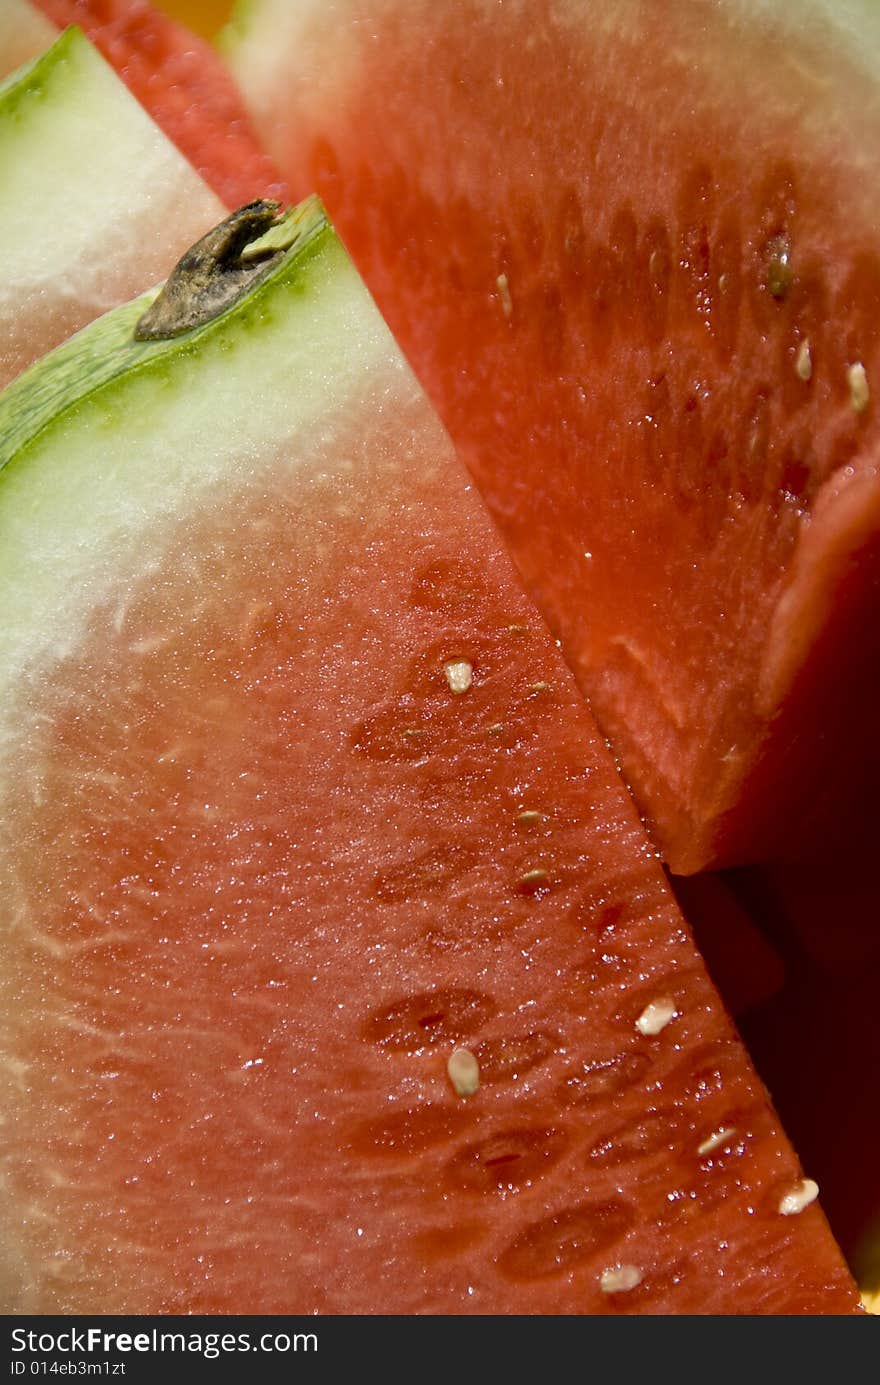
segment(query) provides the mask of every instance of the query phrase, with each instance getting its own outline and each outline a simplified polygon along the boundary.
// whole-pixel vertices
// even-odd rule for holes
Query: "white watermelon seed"
[[[708,1136],[698,1147],[697,1153],[702,1156],[710,1153],[727,1143],[736,1135],[735,1127],[726,1126],[720,1128]]]
[[[464,694],[473,684],[473,668],[469,661],[463,659],[451,660],[444,664],[444,671],[450,691],[454,694]]]
[[[451,1054],[447,1063],[447,1073],[457,1095],[462,1098],[467,1098],[474,1095],[479,1087],[480,1081],[479,1064],[474,1054],[468,1048],[458,1047]]]
[[[863,412],[867,407],[870,397],[870,393],[866,370],[862,362],[856,362],[847,368],[847,380],[849,388],[851,407],[858,413]]]
[[[657,1036],[677,1014],[675,1002],[670,997],[662,997],[649,1003],[636,1020],[634,1025],[640,1033],[646,1036]]]
[[[600,1285],[602,1292],[608,1294],[628,1292],[637,1287],[643,1281],[643,1272],[637,1267],[631,1264],[620,1264],[603,1269],[600,1279]]]
[[[779,1212],[785,1216],[797,1215],[818,1198],[819,1190],[818,1184],[810,1179],[803,1179],[781,1198],[778,1207]]]
[[[805,338],[800,341],[795,358],[795,369],[796,373],[801,380],[805,382],[809,381],[812,375],[812,361],[809,340]]]
[[[497,277],[496,281],[499,297],[504,315],[509,318],[512,314],[513,306],[507,275],[502,273]]]

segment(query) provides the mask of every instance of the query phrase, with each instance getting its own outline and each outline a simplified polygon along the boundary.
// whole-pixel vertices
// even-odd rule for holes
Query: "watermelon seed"
[[[473,679],[473,668],[469,661],[463,660],[450,660],[444,664],[444,671],[449,688],[452,693],[457,695],[465,693],[472,685]]]
[[[279,202],[259,199],[239,208],[194,244],[177,263],[157,297],[139,319],[134,330],[135,340],[168,340],[212,320],[236,303],[269,273],[297,240],[304,240],[320,231],[325,223],[317,200],[312,200],[282,215]]]
[[[675,1001],[667,997],[663,997],[650,1003],[639,1016],[635,1022],[635,1026],[640,1033],[646,1036],[655,1036],[661,1032],[677,1014]]]
[[[797,1215],[818,1198],[819,1191],[818,1184],[810,1179],[803,1179],[781,1198],[778,1207],[779,1212],[785,1216]]]
[[[535,697],[540,695],[549,691],[550,687],[549,683],[541,681],[531,685],[528,689],[528,697]]]
[[[517,815],[517,822],[525,826],[529,826],[534,825],[546,820],[546,815],[537,810],[524,810]]]
[[[534,868],[524,873],[518,880],[518,889],[522,894],[534,895],[549,883],[549,872],[544,868]]]
[[[497,277],[496,281],[500,303],[505,316],[508,318],[512,317],[513,305],[507,275],[502,273]]]
[[[767,262],[766,283],[770,293],[776,300],[784,300],[792,283],[793,275],[790,261],[791,247],[788,238],[782,235],[772,238],[767,247]]]
[[[494,723],[487,727],[487,735],[494,737],[500,736],[503,732],[505,728],[503,723]]]
[[[736,1135],[735,1127],[725,1126],[710,1134],[698,1147],[697,1153],[703,1157],[726,1144]]]
[[[605,1268],[600,1277],[600,1286],[603,1293],[610,1294],[632,1291],[643,1281],[643,1273],[639,1268],[631,1264],[621,1264]]]
[[[812,363],[809,340],[805,337],[799,344],[795,360],[795,370],[797,375],[802,381],[806,382],[810,380],[812,373]]]
[[[851,406],[858,413],[864,412],[869,402],[870,394],[866,370],[862,362],[856,362],[848,367],[847,374]]]
[[[447,1063],[447,1073],[457,1095],[463,1099],[474,1095],[479,1087],[480,1079],[479,1064],[474,1054],[468,1048],[458,1047],[451,1054]]]

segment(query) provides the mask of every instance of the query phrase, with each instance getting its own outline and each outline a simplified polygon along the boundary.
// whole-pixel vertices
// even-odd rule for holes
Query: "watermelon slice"
[[[254,197],[287,195],[277,170],[255,137],[248,114],[233,81],[211,46],[144,0],[35,0],[36,7],[60,29],[74,23],[86,33],[165,134],[184,154],[227,207],[234,207]]]
[[[880,665],[875,614],[880,567],[877,397],[880,393],[880,194],[880,19],[866,2],[767,5],[760,0],[581,0],[495,5],[414,0],[244,0],[224,43],[259,130],[295,188],[318,188],[395,333],[439,408],[615,750],[655,836],[674,870],[808,852],[847,832],[873,802],[880,763],[875,705]]]
[[[6,1311],[224,1313],[823,1313],[861,1312],[854,1286],[798,1162],[703,969],[649,842],[555,643],[529,603],[450,444],[316,203],[276,220],[272,203],[247,206],[188,253],[169,286],[101,319],[16,380],[0,399],[0,540],[5,617],[0,629],[0,848],[5,918],[0,1021]]]
[[[0,85],[0,142],[3,152],[3,181],[0,190],[0,257],[5,268],[0,283],[0,386],[91,319],[165,278],[168,265],[223,214],[223,207],[174,146],[169,143],[78,29],[70,29],[41,58]]]
[[[26,62],[36,57],[50,47],[57,36],[57,31],[47,18],[26,0],[3,0],[0,10],[0,77],[4,77]]]

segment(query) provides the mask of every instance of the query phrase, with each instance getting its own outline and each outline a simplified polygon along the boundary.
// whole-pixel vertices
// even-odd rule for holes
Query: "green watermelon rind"
[[[136,341],[134,327],[161,291],[161,284],[100,318],[25,371],[0,396],[0,474],[14,457],[22,461],[23,453],[48,427],[60,426],[67,412],[120,378],[158,366],[170,357],[196,353],[219,332],[228,330],[233,323],[243,326],[259,315],[263,303],[282,280],[285,284],[305,283],[305,272],[313,256],[334,236],[320,202],[314,199],[312,212],[293,245],[282,259],[247,295],[213,320],[169,340]]]
[[[75,59],[83,35],[77,26],[71,26],[45,51],[11,72],[0,81],[0,120],[12,116],[20,106],[30,99],[38,98],[45,94],[58,68],[63,64]]]
[[[92,320],[164,278],[174,261],[224,215],[224,208],[190,164],[166,138],[78,27],[71,26],[38,58],[18,69],[0,88],[0,258],[5,266],[0,289],[0,388]]]
[[[7,715],[0,723],[0,752],[18,739],[22,696],[57,661],[75,651],[94,610],[145,569],[158,536],[220,486],[230,486],[277,461],[279,450],[330,412],[373,371],[401,369],[392,338],[316,200],[304,234],[252,290],[214,320],[165,342],[134,342],[133,328],[155,291],[102,317],[22,374],[0,397],[0,574],[8,616],[0,629],[0,698]],[[240,370],[229,374],[233,352],[247,353]]]

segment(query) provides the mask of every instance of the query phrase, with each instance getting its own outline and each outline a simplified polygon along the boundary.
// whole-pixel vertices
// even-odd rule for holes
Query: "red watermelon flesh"
[[[227,207],[235,207],[258,197],[286,198],[286,186],[255,136],[249,115],[227,70],[210,45],[143,0],[33,0],[60,29],[74,23],[85,32],[167,136],[182,151]]]
[[[436,403],[615,750],[647,820],[674,870],[816,850],[851,800],[857,821],[880,767],[874,707],[877,663],[878,520],[877,427],[880,203],[874,171],[880,151],[879,28],[867,4],[767,6],[745,0],[499,5],[345,0],[288,6],[283,0],[246,0],[225,44],[260,131],[295,188],[319,188],[391,326]]]
[[[130,343],[131,309],[116,314],[126,368],[21,445],[0,474],[0,551],[12,554],[4,672],[2,860],[10,917],[1,987],[7,1312],[831,1313],[858,1312],[856,1293],[817,1204],[783,1216],[780,1201],[801,1186],[802,1171],[708,979],[633,808],[553,639],[535,614],[445,437],[328,232],[301,268],[275,272],[247,302],[197,335],[148,354]],[[103,319],[38,368],[56,389],[118,330]],[[451,1088],[446,1062],[461,1045],[478,1060],[480,1089],[465,1100]],[[32,374],[11,387],[0,421],[17,438]],[[449,665],[469,669],[470,686],[455,691]]]

